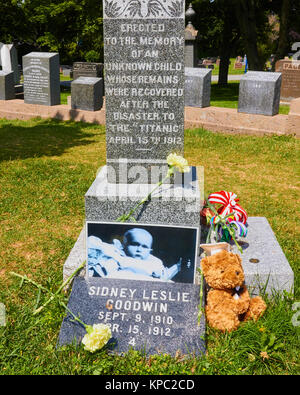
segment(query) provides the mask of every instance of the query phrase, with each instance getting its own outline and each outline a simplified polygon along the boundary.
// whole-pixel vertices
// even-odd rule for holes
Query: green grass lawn
[[[180,355],[174,358],[166,355],[159,355],[148,358],[140,352],[132,351],[123,356],[110,356],[104,349],[91,355],[79,347],[69,346],[62,349],[56,349],[57,338],[64,313],[63,309],[54,301],[41,315],[33,316],[32,312],[38,300],[36,289],[26,283],[21,286],[18,280],[10,275],[11,271],[27,276],[53,291],[61,285],[63,265],[79,234],[85,220],[84,196],[94,179],[99,168],[105,164],[105,127],[89,124],[36,119],[27,122],[0,120],[0,295],[0,302],[5,305],[7,325],[0,327],[0,375],[73,374],[111,374],[191,374],[195,375],[210,374],[300,374],[299,357],[300,327],[292,324],[293,304],[300,301],[299,282],[300,230],[299,205],[300,141],[291,137],[283,136],[263,137],[230,135],[199,130],[186,130],[185,135],[185,156],[190,164],[205,166],[205,192],[210,193],[222,189],[235,192],[250,216],[263,216],[267,218],[295,274],[295,296],[286,294],[282,299],[267,300],[268,308],[264,316],[257,322],[248,322],[231,334],[223,334],[207,328],[207,353],[203,357],[183,359]],[[41,293],[39,303],[45,302],[46,295]]]
[[[234,66],[235,62],[235,58],[231,58],[230,61],[229,69],[228,70],[228,74],[233,74],[235,75],[244,74],[245,70],[245,66],[243,65],[244,66],[240,69],[235,69]],[[219,66],[215,64],[214,63],[214,68],[212,71],[212,75],[218,75],[219,73]]]

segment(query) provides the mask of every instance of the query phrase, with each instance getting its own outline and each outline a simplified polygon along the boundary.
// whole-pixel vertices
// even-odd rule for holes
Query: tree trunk
[[[280,18],[280,24],[279,35],[277,51],[276,51],[272,65],[272,69],[274,72],[275,68],[275,65],[276,61],[283,58],[287,52],[289,48],[288,47],[288,29],[290,6],[290,0],[283,0],[282,3]]]
[[[232,17],[231,9],[227,9],[224,14],[224,25],[222,33],[222,38],[221,47],[219,51],[220,53],[220,61],[218,81],[218,85],[226,85],[228,82],[228,72],[229,68],[230,56],[235,50],[236,45],[239,39],[239,34],[234,34],[233,30]]]
[[[235,0],[235,10],[237,19],[239,23],[240,30],[244,40],[249,70],[262,70],[263,68],[258,54],[257,41],[256,23],[255,12],[255,0]]]
[[[231,49],[230,42],[232,38],[232,30],[231,25],[228,21],[228,15],[227,12],[224,18],[224,26],[222,34],[222,41],[220,51],[220,61],[219,70],[218,81],[218,85],[226,85],[228,82],[228,74],[230,57]]]
[[[228,82],[228,72],[229,68],[230,54],[229,52],[225,53],[221,53],[224,51],[221,51],[220,60],[219,70],[218,81],[218,85],[226,85]]]

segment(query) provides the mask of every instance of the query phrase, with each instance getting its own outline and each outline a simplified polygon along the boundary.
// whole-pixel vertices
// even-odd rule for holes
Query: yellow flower
[[[100,349],[105,346],[111,337],[111,330],[109,326],[104,324],[95,324],[92,326],[88,325],[86,326],[87,334],[83,337],[82,342],[85,346],[84,349],[91,352],[95,352],[96,350]]]
[[[171,167],[176,167],[177,170],[182,173],[185,173],[190,171],[187,160],[181,156],[176,154],[177,153],[172,153],[168,155],[167,160],[167,164]]]

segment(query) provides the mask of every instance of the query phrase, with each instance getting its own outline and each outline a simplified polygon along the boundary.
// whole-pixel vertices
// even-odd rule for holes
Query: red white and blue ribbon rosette
[[[212,204],[218,204],[222,205],[217,210],[219,215],[224,217],[229,214],[233,214],[233,217],[228,217],[228,222],[237,221],[235,222],[241,223],[245,226],[248,216],[245,210],[237,203],[240,200],[236,197],[238,196],[232,192],[220,191],[210,194],[208,197],[208,201]]]

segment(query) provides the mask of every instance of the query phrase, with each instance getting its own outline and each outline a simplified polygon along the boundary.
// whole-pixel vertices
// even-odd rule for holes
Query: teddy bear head
[[[215,289],[219,289],[223,290],[228,289],[233,289],[242,286],[245,280],[244,274],[241,262],[241,259],[239,255],[223,250],[210,256],[206,257],[201,260],[201,265],[202,271],[206,281],[209,286]]]

